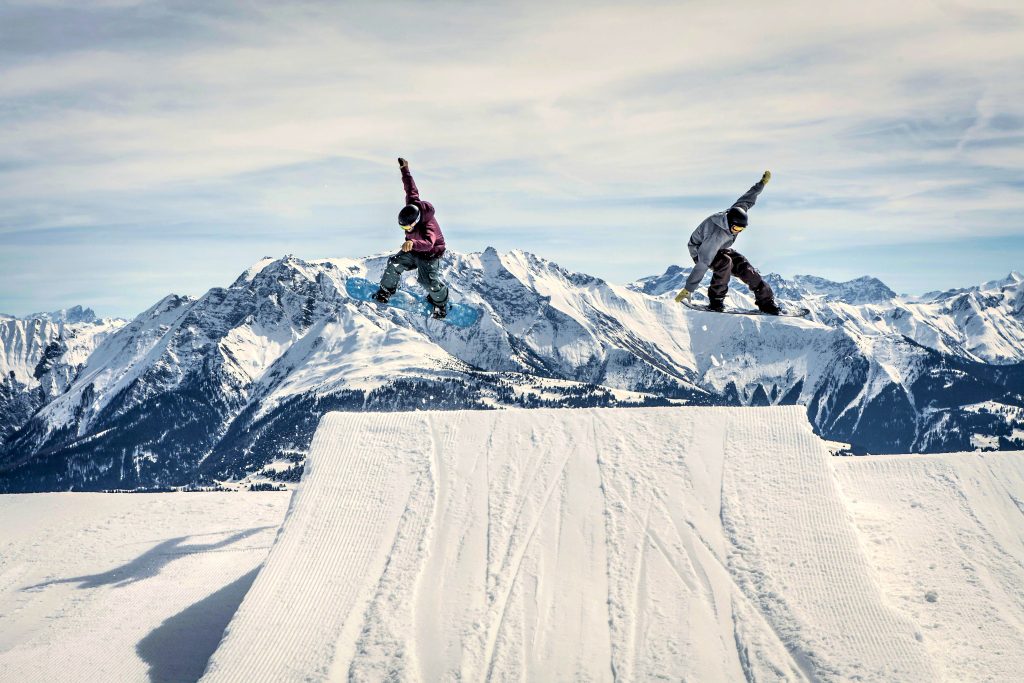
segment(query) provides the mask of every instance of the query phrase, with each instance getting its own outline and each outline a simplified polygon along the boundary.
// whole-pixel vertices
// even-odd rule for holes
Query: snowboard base
[[[694,310],[712,313],[773,317],[805,317],[810,313],[809,309],[801,307],[788,308],[780,306],[781,310],[780,314],[776,316],[770,314],[764,313],[757,309],[726,309],[723,311],[709,311],[707,304],[694,303],[683,301],[682,304],[688,308]]]
[[[349,277],[346,282],[346,291],[350,297],[359,300],[374,303],[380,306],[396,308],[410,312],[430,316],[433,308],[425,295],[402,290],[398,290],[389,300],[387,304],[383,304],[372,298],[379,288],[379,284],[357,277]],[[446,317],[438,320],[460,327],[468,327],[476,323],[482,313],[479,308],[460,303],[449,303],[448,311]]]

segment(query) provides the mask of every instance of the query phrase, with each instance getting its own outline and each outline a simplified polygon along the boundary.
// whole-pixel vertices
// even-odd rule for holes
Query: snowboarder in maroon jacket
[[[386,303],[397,290],[402,272],[416,268],[418,272],[418,281],[428,292],[428,299],[433,307],[432,317],[445,318],[448,307],[448,288],[440,276],[440,260],[445,251],[445,240],[435,216],[435,210],[432,204],[422,200],[405,159],[398,158],[406,195],[406,206],[398,213],[398,222],[405,232],[405,239],[399,252],[389,258],[377,292],[373,296],[379,302]]]

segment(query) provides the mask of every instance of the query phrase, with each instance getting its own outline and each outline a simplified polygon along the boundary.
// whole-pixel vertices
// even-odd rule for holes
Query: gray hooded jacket
[[[705,219],[691,235],[688,244],[689,253],[695,264],[684,287],[691,292],[695,291],[719,251],[731,247],[739,235],[732,234],[727,219],[728,210],[713,214]],[[758,196],[764,188],[764,183],[759,181],[754,185],[731,206],[748,210],[754,205]]]

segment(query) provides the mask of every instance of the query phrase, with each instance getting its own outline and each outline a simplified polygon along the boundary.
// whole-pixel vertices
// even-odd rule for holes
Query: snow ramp
[[[950,470],[925,475],[935,484],[919,501],[922,516],[905,523],[900,495],[881,495],[890,472],[831,459],[800,408],[681,408],[368,413],[335,413],[324,416],[311,447],[306,473],[268,559],[209,662],[203,681],[467,680],[919,681],[993,679],[1024,665],[1019,644],[1024,634],[1024,554],[1021,535],[1024,455],[1004,455],[1000,471],[968,486],[942,486]],[[960,560],[998,563],[980,587],[945,586],[966,573]],[[961,511],[950,531],[907,539],[893,537],[903,527],[913,533],[941,524],[952,506]],[[984,556],[973,556],[968,546],[949,558],[947,546],[999,543]],[[893,465],[908,496],[920,473]],[[924,584],[883,572],[931,571]],[[994,613],[1001,619],[998,628],[978,629]],[[1000,497],[981,514],[970,507]]]

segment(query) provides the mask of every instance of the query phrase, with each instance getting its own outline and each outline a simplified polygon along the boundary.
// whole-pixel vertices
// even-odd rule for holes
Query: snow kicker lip
[[[308,469],[271,554],[211,660],[204,681],[403,678],[426,680],[556,679],[643,680],[656,677],[726,680],[798,679],[935,680],[934,659],[943,656],[920,635],[929,618],[887,593],[857,529],[831,459],[800,407],[746,408],[673,408],[327,414],[320,425],[307,462]],[[973,632],[974,622],[962,624],[957,637]]]

